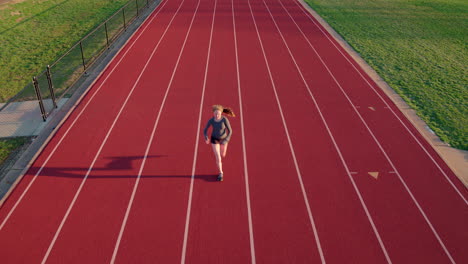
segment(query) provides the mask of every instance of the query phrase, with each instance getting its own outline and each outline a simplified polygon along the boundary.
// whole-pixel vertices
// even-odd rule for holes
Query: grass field
[[[468,150],[468,82],[467,75],[468,55],[467,51],[468,23],[468,1],[464,0],[304,0],[327,21],[408,104],[416,110],[418,114],[442,140],[459,149]]]

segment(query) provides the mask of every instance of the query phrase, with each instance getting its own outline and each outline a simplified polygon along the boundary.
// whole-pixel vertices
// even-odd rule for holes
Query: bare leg
[[[220,144],[212,144],[212,148],[216,159],[216,163],[219,171],[219,173],[223,173],[222,166],[222,164],[220,152]]]
[[[220,151],[221,155],[223,158],[226,157],[227,149],[228,145],[227,143],[225,144],[221,144],[220,147]]]

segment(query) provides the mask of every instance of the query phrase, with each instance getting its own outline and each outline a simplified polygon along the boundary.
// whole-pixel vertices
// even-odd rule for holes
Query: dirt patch
[[[27,0],[0,0],[0,5],[9,3],[13,4],[23,2]]]

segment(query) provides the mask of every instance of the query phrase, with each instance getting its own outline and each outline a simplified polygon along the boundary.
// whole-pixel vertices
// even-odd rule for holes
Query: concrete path
[[[48,123],[43,121],[40,110],[39,104],[37,100],[30,101],[10,103],[7,107],[0,112],[0,138],[26,136],[36,136],[40,133],[42,128]],[[44,105],[46,109],[52,109],[52,101],[49,99],[44,101]],[[67,98],[62,98],[58,103],[58,109],[69,99]],[[4,106],[0,103],[0,107]]]

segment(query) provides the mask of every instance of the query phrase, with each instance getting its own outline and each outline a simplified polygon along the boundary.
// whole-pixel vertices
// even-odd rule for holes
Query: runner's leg
[[[223,158],[226,157],[227,149],[228,144],[227,143],[225,144],[221,144],[220,147],[220,151],[221,155]]]
[[[222,166],[221,156],[220,151],[220,144],[212,144],[213,151],[216,159],[216,163],[218,167],[219,173],[223,173]]]

